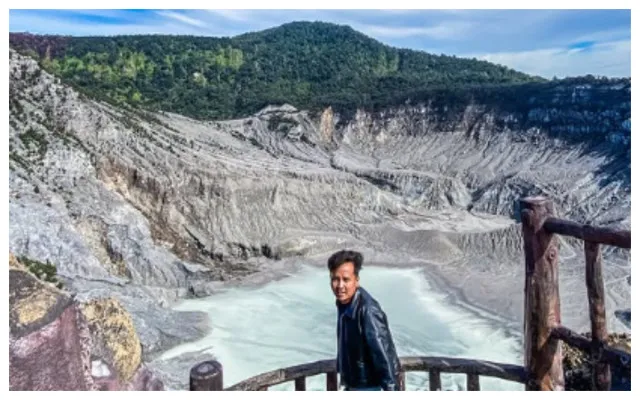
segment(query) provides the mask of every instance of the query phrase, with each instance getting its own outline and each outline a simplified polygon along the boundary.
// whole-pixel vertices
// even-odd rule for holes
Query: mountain
[[[354,110],[358,107],[377,108],[402,103],[420,91],[457,87],[498,85],[544,81],[490,62],[439,55],[387,46],[348,27],[323,22],[292,22],[273,29],[226,38],[146,35],[142,36],[86,37],[38,36],[18,33],[10,33],[10,47],[39,58],[46,69],[87,92],[117,102],[126,102],[200,118],[216,119],[246,116],[256,112],[267,105],[289,103],[300,109],[321,109],[330,105],[335,110]]]

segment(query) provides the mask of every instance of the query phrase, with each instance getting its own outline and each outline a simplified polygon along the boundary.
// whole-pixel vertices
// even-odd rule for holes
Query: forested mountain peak
[[[278,27],[228,38],[162,35],[149,35],[94,37],[44,36],[19,33],[10,33],[10,46],[38,58],[46,69],[92,95],[106,99],[175,112],[198,118],[219,119],[248,115],[267,105],[289,103],[301,109],[316,109],[329,106],[339,109],[369,108],[392,105],[405,100],[410,93],[423,90],[488,86],[543,81],[537,78],[488,62],[397,48],[385,45],[347,26],[321,22],[291,22]]]

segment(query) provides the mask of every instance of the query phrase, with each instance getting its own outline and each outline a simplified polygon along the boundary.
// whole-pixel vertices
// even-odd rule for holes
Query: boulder
[[[78,303],[71,294],[58,288],[53,284],[40,280],[10,254],[9,288],[10,362],[9,385],[11,390],[164,390],[164,385],[141,361],[141,346],[130,316],[114,298],[97,299],[86,303]]]

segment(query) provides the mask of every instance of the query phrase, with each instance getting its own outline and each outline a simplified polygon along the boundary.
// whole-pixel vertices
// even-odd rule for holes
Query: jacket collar
[[[361,288],[359,287],[356,291],[344,314],[345,315],[352,319],[354,319],[356,310],[357,310],[360,299],[360,294]],[[340,303],[336,300],[336,306],[339,306]]]

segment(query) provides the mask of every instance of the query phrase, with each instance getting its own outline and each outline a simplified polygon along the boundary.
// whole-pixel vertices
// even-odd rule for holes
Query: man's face
[[[330,273],[332,290],[337,300],[342,304],[348,304],[351,300],[359,286],[359,277],[355,275],[355,265],[351,262],[346,262],[341,265]]]

